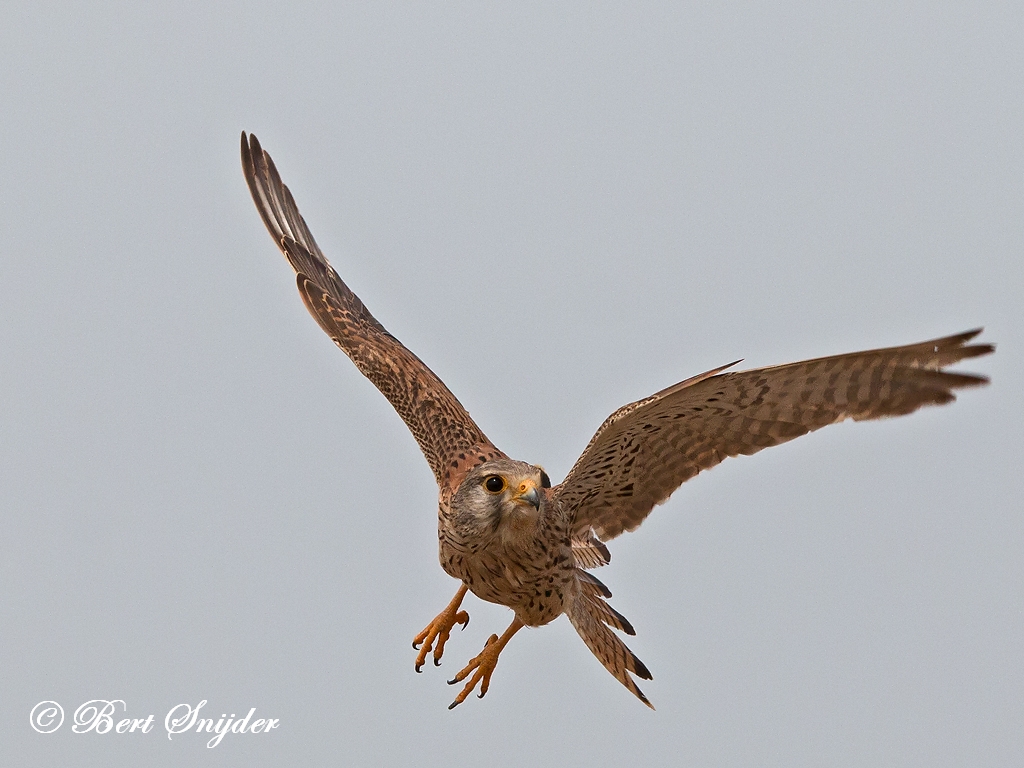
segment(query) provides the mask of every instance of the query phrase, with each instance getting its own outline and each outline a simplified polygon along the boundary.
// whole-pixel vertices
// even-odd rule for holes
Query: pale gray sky
[[[0,762],[9,765],[455,765],[936,766],[1024,764],[1024,409],[1021,405],[1024,278],[1024,11],[1019,3],[791,3],[471,4],[179,4],[6,2],[0,23],[0,388]],[[443,682],[511,619],[508,610],[470,599],[471,626],[450,641],[443,667],[413,674],[412,636],[449,601],[456,585],[436,563],[436,486],[412,438],[388,404],[314,324],[249,198],[238,163],[238,134],[253,130],[273,155],[323,249],[376,316],[447,382],[497,446],[562,478],[601,421],[618,406],[738,356],[750,367],[926,339],[983,325],[999,352],[963,367],[992,376],[992,387],[963,393],[955,405],[880,424],[841,424],[751,458],[734,459],[688,483],[637,532],[612,542],[613,563],[599,574],[639,633],[629,643],[655,675],[643,688],[659,710],[650,713],[599,666],[565,620],[517,636],[502,656],[486,699],[446,711],[456,691]],[[162,718],[174,705],[207,699],[207,712],[280,718],[271,734],[230,736],[212,751],[193,733],[167,740]],[[130,717],[156,716],[151,734],[72,734],[70,718],[89,699],[125,699]],[[69,721],[49,736],[29,728],[30,709],[45,698],[63,704]]]

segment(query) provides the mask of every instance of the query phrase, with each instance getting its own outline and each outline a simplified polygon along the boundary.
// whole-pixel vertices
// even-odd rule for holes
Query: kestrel
[[[501,651],[520,628],[543,626],[564,613],[603,666],[648,707],[652,706],[632,677],[651,679],[650,672],[613,630],[635,635],[630,623],[605,601],[612,593],[588,571],[611,560],[605,542],[637,527],[686,480],[734,455],[749,455],[844,419],[865,420],[908,414],[923,406],[952,402],[955,389],[986,384],[986,377],[943,370],[954,363],[993,352],[992,344],[967,344],[981,329],[921,343],[822,358],[760,369],[726,373],[734,363],[700,374],[617,410],[603,423],[562,483],[553,487],[542,467],[510,458],[492,444],[441,380],[376,320],[325,259],[270,157],[254,137],[241,133],[241,159],[249,189],[265,225],[295,271],[300,295],[312,317],[392,404],[412,432],[437,480],[439,559],[444,570],[462,583],[451,602],[413,639],[418,673],[431,652],[437,666],[454,625],[470,621],[461,604],[468,590],[484,600],[510,607],[516,615],[502,636],[491,635],[484,647],[449,683],[468,681],[449,708],[459,705],[478,685],[483,698]]]

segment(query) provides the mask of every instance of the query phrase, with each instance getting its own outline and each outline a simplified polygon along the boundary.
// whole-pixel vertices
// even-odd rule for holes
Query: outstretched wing
[[[748,455],[844,419],[866,420],[908,414],[923,406],[954,401],[953,389],[988,383],[984,376],[943,371],[947,365],[993,352],[993,344],[966,345],[981,329],[913,345],[834,356],[755,370],[721,373],[728,365],[674,385],[650,397],[622,407],[604,422],[562,484],[552,491],[574,518],[574,536],[585,536],[591,528],[604,541],[639,526],[655,505],[664,502],[682,482],[734,455]]]
[[[261,147],[256,136],[241,134],[241,156],[244,173],[255,204],[268,230],[296,272],[298,289],[304,304],[321,327],[388,399],[412,432],[428,462],[442,491],[454,490],[467,468],[503,454],[492,445],[452,393],[429,368],[385,329],[340,278],[321,252],[300,213],[288,188],[283,184],[271,158]]]

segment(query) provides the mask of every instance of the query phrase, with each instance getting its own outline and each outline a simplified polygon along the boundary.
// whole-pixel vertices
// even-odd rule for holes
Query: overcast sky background
[[[49,3],[6,2],[0,15],[0,497],[0,762],[9,765],[482,765],[1024,765],[1024,408],[1021,403],[1024,278],[1024,7],[1019,3],[775,3],[486,4],[174,3]],[[240,130],[254,131],[273,156],[325,253],[379,319],[444,379],[497,446],[562,478],[603,419],[618,406],[739,356],[751,367],[923,340],[983,325],[999,352],[962,367],[992,376],[991,387],[963,393],[956,404],[888,422],[836,426],[756,456],[732,460],[686,484],[635,533],[612,542],[613,563],[599,574],[639,633],[629,644],[655,675],[643,688],[658,709],[651,713],[604,671],[565,621],[519,634],[503,654],[488,695],[450,712],[447,679],[512,619],[509,610],[469,598],[470,628],[452,637],[441,668],[414,675],[411,639],[448,601],[457,586],[436,563],[436,485],[412,438],[386,401],[314,324],[248,196],[237,157]],[[175,704],[207,700],[206,714],[248,712],[282,721],[270,735],[229,736],[213,751],[194,733],[166,739],[162,718]],[[150,735],[73,735],[70,719],[79,703],[123,698],[130,717],[156,716]],[[29,728],[29,710],[45,698],[61,702],[69,720],[50,736]]]

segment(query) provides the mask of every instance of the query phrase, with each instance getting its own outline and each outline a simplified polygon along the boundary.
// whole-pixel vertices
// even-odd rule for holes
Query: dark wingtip
[[[989,343],[967,345],[967,343],[983,332],[984,328],[980,327],[964,332],[933,340],[925,343],[935,345],[937,351],[940,348],[944,349],[955,350],[959,353],[959,359],[975,357],[991,353],[995,350],[995,344]]]
[[[947,371],[943,371],[943,383],[950,388],[963,388],[987,385],[990,381],[988,377],[980,374],[958,373],[952,373]],[[946,400],[941,402],[948,402],[955,398],[950,394],[950,400]]]
[[[959,334],[956,338],[962,343],[974,338],[982,333],[985,327],[979,327]]]
[[[986,355],[994,352],[996,347],[995,343],[988,343],[984,344],[980,344],[967,346],[962,348],[962,359],[971,358]]]
[[[253,156],[260,154],[261,150],[260,144],[255,134],[242,131],[241,134],[241,143],[243,154],[243,156],[247,154]]]
[[[263,157],[263,148],[260,144],[258,137],[257,139],[255,133],[249,133],[249,152],[252,153],[253,158],[259,158]]]

